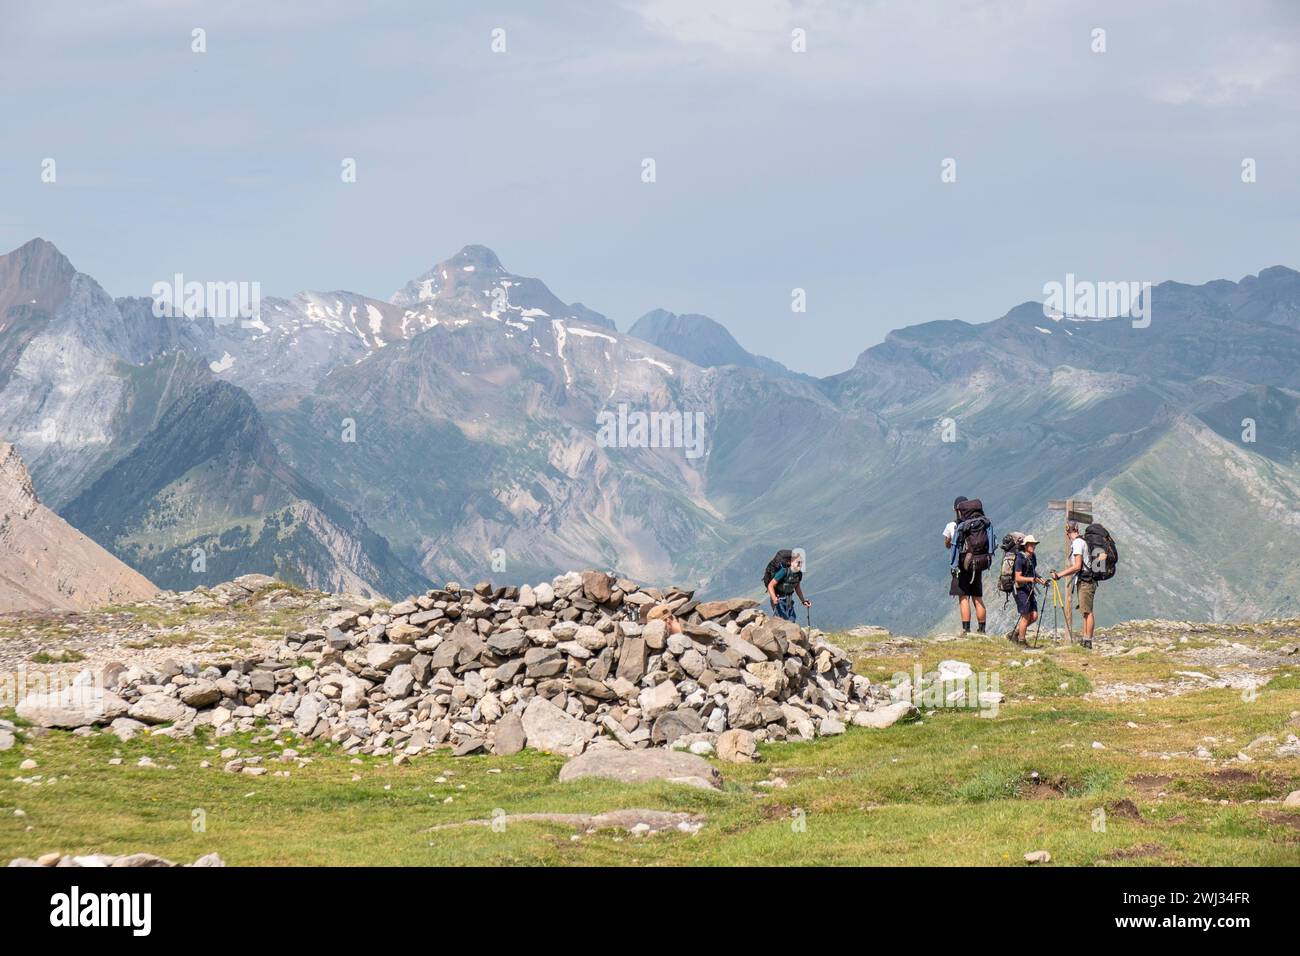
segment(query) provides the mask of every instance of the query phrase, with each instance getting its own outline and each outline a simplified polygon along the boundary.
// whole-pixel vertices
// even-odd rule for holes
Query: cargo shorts
[[[1092,614],[1094,606],[1094,599],[1097,586],[1097,581],[1080,581],[1078,584],[1078,606],[1080,611],[1084,614]]]

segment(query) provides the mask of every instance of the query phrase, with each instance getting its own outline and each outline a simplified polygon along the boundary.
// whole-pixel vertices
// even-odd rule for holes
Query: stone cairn
[[[696,602],[692,590],[650,588],[597,571],[570,572],[538,586],[495,587],[485,582],[466,590],[453,583],[392,605],[335,611],[319,627],[289,636],[274,652],[221,667],[173,666],[165,675],[138,666],[113,672],[93,701],[93,715],[51,702],[27,708],[29,718],[51,727],[112,722],[111,730],[124,738],[147,724],[171,724],[154,732],[185,734],[206,725],[218,735],[255,729],[261,721],[315,740],[332,740],[348,753],[392,755],[398,763],[421,753],[448,748],[455,754],[514,754],[527,747],[576,757],[597,738],[608,737],[630,750],[666,745],[704,755],[719,749],[727,759],[748,759],[755,743],[840,734],[848,723],[882,727],[896,719],[888,689],[852,672],[850,658],[817,631],[768,617],[749,599]],[[671,631],[654,607],[670,609],[683,628],[680,634]]]

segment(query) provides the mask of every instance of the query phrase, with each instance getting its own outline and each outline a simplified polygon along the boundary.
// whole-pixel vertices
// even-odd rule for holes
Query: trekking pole
[[[1041,609],[1036,623],[1033,647],[1037,648],[1041,632],[1042,614]],[[1047,589],[1044,585],[1043,594],[1043,603],[1045,603],[1047,594]]]

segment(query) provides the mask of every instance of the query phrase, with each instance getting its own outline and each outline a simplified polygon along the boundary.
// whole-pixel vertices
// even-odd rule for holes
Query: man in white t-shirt
[[[1079,608],[1084,616],[1084,638],[1080,646],[1091,650],[1095,625],[1094,606],[1096,582],[1085,578],[1084,572],[1091,570],[1091,557],[1086,541],[1081,533],[1077,522],[1069,521],[1066,527],[1066,535],[1070,550],[1070,566],[1062,571],[1052,573],[1057,580],[1077,574],[1077,591],[1079,598]]]

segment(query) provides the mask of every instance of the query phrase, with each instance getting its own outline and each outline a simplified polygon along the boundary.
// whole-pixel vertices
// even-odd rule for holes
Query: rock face
[[[0,441],[0,612],[54,609],[84,609],[148,598],[158,591],[154,585],[40,503],[24,463],[13,445]]]
[[[304,737],[335,742],[346,752],[409,757],[444,747],[459,755],[487,752],[508,755],[526,747],[569,756],[581,755],[599,740],[626,751],[666,748],[721,754],[728,760],[753,759],[759,743],[834,734],[883,708],[882,721],[896,720],[888,689],[852,673],[849,657],[818,632],[768,618],[747,599],[696,605],[691,591],[646,587],[596,571],[572,572],[530,587],[446,584],[392,605],[375,600],[332,613],[255,657],[212,666],[120,666],[104,676],[108,706],[90,713],[61,711],[58,701],[28,699],[19,708],[51,726],[75,727],[130,716],[122,731],[185,734],[206,725],[218,736],[254,729],[261,722]],[[653,608],[668,608],[682,624],[679,634],[649,616]]]
[[[561,768],[559,779],[564,782],[590,777],[609,779],[627,783],[642,783],[659,780],[707,789],[721,789],[723,781],[720,773],[700,756],[682,751],[658,750],[628,751],[616,746],[606,745],[594,748],[570,760]]]

